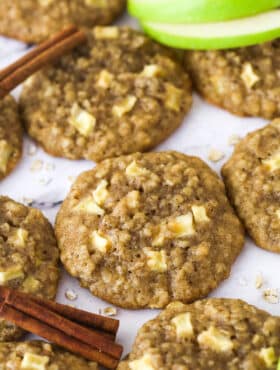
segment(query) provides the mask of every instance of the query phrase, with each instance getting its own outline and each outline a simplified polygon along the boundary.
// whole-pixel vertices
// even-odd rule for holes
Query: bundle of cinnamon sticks
[[[119,362],[123,351],[123,347],[115,342],[115,338],[119,327],[119,321],[112,318],[101,316],[74,308],[66,305],[62,305],[53,301],[47,300],[13,290],[6,287],[0,287],[0,318],[4,319],[15,324],[23,329],[41,337],[58,345],[89,360],[94,361],[109,369],[115,369]]]

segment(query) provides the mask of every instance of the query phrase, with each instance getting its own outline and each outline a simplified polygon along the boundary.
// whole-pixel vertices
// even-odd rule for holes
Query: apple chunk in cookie
[[[22,148],[22,130],[17,104],[12,96],[8,96],[0,100],[0,179],[2,179],[8,175],[16,166],[21,158]]]
[[[280,153],[279,149],[280,141],[280,120],[276,119],[270,124],[261,129],[248,134],[236,147],[234,153],[227,163],[223,166],[222,173],[228,194],[240,218],[243,222],[250,235],[259,247],[275,252],[280,253],[280,203],[279,194],[280,188],[279,184],[280,176]]]
[[[244,242],[243,230],[226,197],[223,183],[211,169],[198,158],[186,156],[176,152],[139,153],[106,160],[98,164],[96,168],[80,175],[63,204],[58,214],[55,227],[63,264],[69,273],[78,278],[82,286],[87,288],[95,295],[114,304],[127,308],[137,309],[146,307],[161,308],[174,300],[190,301],[205,296],[230,274],[231,266],[241,250]]]
[[[168,370],[173,369],[184,370],[188,369],[203,370],[225,370],[225,364],[227,369],[242,370],[247,369],[262,370],[275,369],[280,366],[280,336],[280,319],[256,308],[240,300],[228,299],[206,299],[189,305],[185,305],[179,302],[173,302],[153,320],[146,323],[139,331],[130,354],[127,358],[119,364],[117,370]]]
[[[151,149],[167,138],[183,121],[192,104],[192,92],[190,80],[174,52],[154,42],[143,34],[128,27],[96,27],[87,33],[88,42],[75,50],[72,54],[64,57],[57,63],[41,71],[26,81],[20,100],[23,118],[28,132],[50,154],[71,159],[87,159],[97,161],[124,154]]]
[[[0,284],[26,293],[33,294],[46,299],[55,299],[59,275],[58,261],[59,255],[53,229],[48,221],[39,210],[25,206],[12,200],[8,197],[0,196]],[[0,341],[9,341],[16,340],[23,335],[23,331],[18,327],[0,318]],[[1,349],[0,351],[0,360],[1,358]]]
[[[81,28],[91,28],[96,25],[106,25],[111,23],[125,10],[126,0],[120,0],[50,0],[13,0],[9,1],[0,1],[0,34],[21,40],[27,43],[38,43],[50,37],[71,24]]]
[[[208,101],[233,113],[242,116],[259,116],[267,119],[276,118],[280,115],[280,75],[279,71],[280,61],[280,39],[270,42],[254,46],[234,49],[206,51],[187,51],[185,55],[185,65],[192,77],[195,87],[202,96]]]
[[[98,370],[98,364],[94,362],[89,361],[64,350],[50,343],[38,341],[26,341],[24,342],[6,342],[0,343],[0,366],[2,369],[27,370]]]

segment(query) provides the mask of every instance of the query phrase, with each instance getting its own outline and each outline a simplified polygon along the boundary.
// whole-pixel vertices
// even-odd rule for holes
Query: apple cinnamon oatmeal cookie
[[[136,309],[145,307],[158,308],[164,307],[173,300],[188,302],[205,296],[229,275],[231,266],[241,250],[244,242],[243,230],[226,197],[223,183],[213,171],[200,159],[175,152],[139,153],[103,161],[92,170],[80,175],[63,204],[58,214],[55,228],[63,264],[69,273],[79,279],[83,287],[87,287],[93,294],[112,303],[123,307]]]
[[[22,130],[17,104],[12,96],[7,96],[0,100],[0,179],[2,179],[8,175],[16,166],[21,158],[22,150]]]
[[[88,33],[88,43],[78,48],[70,55],[63,57],[60,62],[37,73],[26,82],[21,98],[22,113],[28,133],[52,155],[75,159],[85,158],[90,160],[99,161],[106,158],[138,151],[145,151],[157,145],[171,134],[182,122],[191,105],[192,99],[190,82],[187,75],[175,60],[173,52],[154,42],[141,33],[128,28],[106,27],[97,27]]]
[[[238,370],[256,370],[275,369],[280,366],[280,319],[239,300],[227,299],[206,299],[190,305],[185,305],[179,302],[171,303],[157,318],[148,322],[140,329],[128,359],[120,363],[118,370]]]
[[[280,39],[271,42],[259,45],[242,48],[219,51],[194,51],[186,52],[185,64],[193,79],[195,87],[208,101],[228,110],[235,114],[243,116],[258,116],[269,119],[280,117]]]
[[[74,24],[80,27],[92,28],[95,25],[105,25],[109,24],[117,18],[125,9],[126,1],[124,0],[27,0],[11,0],[7,1],[0,1],[0,34],[10,37],[15,38],[28,43],[36,43],[40,42],[69,25]]]
[[[24,342],[10,342],[0,343],[0,369],[27,370],[98,370],[98,365],[94,362],[89,361],[55,346],[55,345],[49,343],[37,341],[28,341]]]
[[[59,254],[52,226],[39,210],[27,207],[8,198],[0,195],[0,284],[45,298],[50,299],[54,299],[56,294],[59,272],[58,266]],[[8,341],[17,339],[24,333],[21,329],[12,324],[0,319],[0,341]]]
[[[227,163],[223,166],[222,173],[229,196],[240,218],[243,222],[250,235],[254,240],[256,244],[265,249],[275,252],[280,253],[280,200],[279,196],[280,190],[280,153],[279,149],[280,141],[280,118],[261,129],[253,132],[247,135],[236,147],[234,153]]]

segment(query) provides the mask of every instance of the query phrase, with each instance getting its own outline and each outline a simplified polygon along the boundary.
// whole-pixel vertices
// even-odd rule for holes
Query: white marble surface
[[[182,126],[156,150],[174,149],[188,154],[197,155],[209,163],[212,168],[219,172],[221,166],[226,159],[231,154],[233,147],[228,144],[229,137],[234,134],[243,137],[247,133],[265,125],[266,121],[259,119],[248,119],[236,117],[224,111],[207,104],[195,95],[194,104],[191,112],[186,118]],[[6,179],[0,183],[0,193],[8,195],[17,200],[22,200],[23,197],[44,200],[54,200],[63,199],[69,190],[71,183],[68,176],[73,177],[85,170],[92,168],[94,164],[88,161],[74,161],[53,158],[39,149],[34,157],[27,154],[31,143],[29,139],[25,138],[25,148],[23,158],[17,169]],[[247,239],[246,246],[233,267],[231,277],[221,285],[212,295],[219,297],[234,297],[243,299],[274,314],[279,314],[280,310],[279,304],[269,304],[262,297],[264,289],[271,288],[276,289],[280,288],[279,272],[280,256],[257,248],[251,240]],[[117,317],[121,320],[121,325],[118,340],[125,345],[125,354],[129,351],[137,330],[143,323],[156,315],[157,311],[149,310],[131,311],[119,309]],[[77,281],[63,272],[58,295],[58,301],[69,303],[64,295],[66,289],[73,288],[78,294],[78,298],[74,303],[79,307],[95,312],[110,305],[92,296],[84,289],[79,288]],[[28,47],[22,43],[0,37],[0,68],[22,55]],[[216,164],[209,162],[207,156],[211,148],[218,149],[225,153],[225,159]],[[265,283],[263,288],[258,291],[255,287],[255,280],[259,272],[263,275]],[[43,170],[34,173],[30,169],[35,160],[41,160],[43,164]],[[53,223],[57,209],[45,210],[46,215]],[[135,24],[130,18],[125,17],[123,23]],[[55,166],[53,170],[46,170],[51,165]],[[48,185],[41,184],[42,181],[49,182]]]

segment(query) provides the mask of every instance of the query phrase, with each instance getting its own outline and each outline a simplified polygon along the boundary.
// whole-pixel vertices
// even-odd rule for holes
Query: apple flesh
[[[163,24],[151,22],[141,22],[142,26],[146,33],[157,41],[169,46],[177,48],[202,50],[234,48],[257,44],[280,37],[280,10],[275,10],[258,15],[237,20],[216,23],[194,24]]]
[[[145,22],[150,21],[161,23],[194,23],[217,22],[246,17],[274,9],[280,6],[280,0],[129,0],[128,7],[130,14]]]

